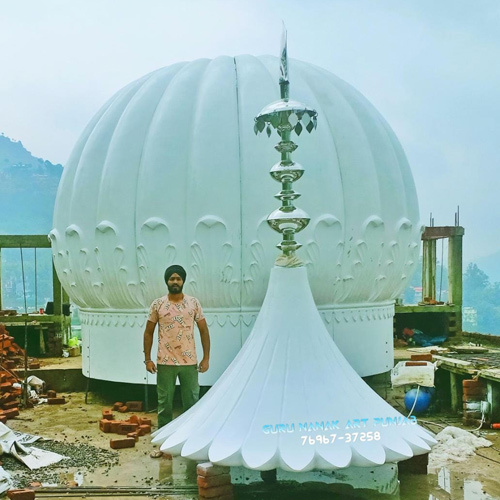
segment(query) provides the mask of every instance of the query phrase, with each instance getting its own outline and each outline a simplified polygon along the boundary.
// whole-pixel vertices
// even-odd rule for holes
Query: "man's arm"
[[[145,358],[146,370],[151,373],[157,372],[155,363],[151,359],[151,350],[152,348],[154,331],[157,323],[148,320],[144,332],[144,352]]]
[[[199,321],[198,320],[197,324],[200,334],[201,341],[203,350],[203,358],[199,365],[198,370],[202,373],[206,372],[209,368],[210,341],[208,326],[205,319],[203,319]]]

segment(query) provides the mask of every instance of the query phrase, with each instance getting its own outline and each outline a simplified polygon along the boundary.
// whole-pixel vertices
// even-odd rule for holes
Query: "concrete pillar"
[[[54,265],[52,263],[53,279],[53,293],[54,311],[54,315],[62,315],[62,287],[56,272]]]
[[[423,240],[423,256],[422,279],[422,299],[428,297],[432,299],[436,298],[436,239],[430,239],[428,240]]]
[[[461,306],[462,304],[462,270],[463,266],[462,249],[462,243],[463,235],[455,235],[449,237],[448,252],[449,294],[449,302]]]

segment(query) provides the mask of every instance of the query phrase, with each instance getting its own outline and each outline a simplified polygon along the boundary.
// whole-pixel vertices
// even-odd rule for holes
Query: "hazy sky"
[[[21,141],[33,154],[64,165],[81,131],[96,112],[119,88],[153,70],[183,60],[247,53],[278,55],[282,20],[287,24],[289,56],[319,65],[338,75],[363,93],[389,122],[406,151],[417,186],[422,221],[426,223],[432,210],[436,225],[452,225],[457,204],[461,206],[461,223],[466,229],[464,244],[466,261],[500,250],[500,138],[500,1],[496,0],[230,0],[0,0],[0,132]]]

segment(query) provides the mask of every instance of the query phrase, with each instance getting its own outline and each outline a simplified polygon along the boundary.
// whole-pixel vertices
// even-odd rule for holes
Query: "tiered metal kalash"
[[[265,107],[255,119],[254,131],[257,135],[265,130],[270,138],[272,128],[276,129],[281,139],[275,148],[281,155],[281,161],[275,164],[270,171],[271,176],[283,185],[281,191],[274,196],[282,202],[281,207],[271,213],[267,218],[270,227],[283,235],[283,241],[276,246],[284,252],[277,260],[275,264],[288,267],[295,267],[303,264],[295,255],[295,251],[302,246],[294,240],[295,234],[305,228],[309,224],[310,219],[306,212],[294,206],[294,201],[301,195],[293,190],[293,183],[302,177],[304,170],[303,166],[291,160],[291,155],[298,147],[291,139],[292,130],[299,136],[304,129],[310,133],[317,127],[317,112],[300,102],[289,99],[288,59],[287,54],[286,31],[284,31],[282,45],[279,82],[281,99]]]

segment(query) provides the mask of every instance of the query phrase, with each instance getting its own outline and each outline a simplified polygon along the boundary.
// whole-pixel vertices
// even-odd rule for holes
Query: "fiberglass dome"
[[[245,55],[178,63],[150,73],[117,92],[93,118],[78,141],[64,170],[57,196],[51,237],[55,265],[61,283],[81,312],[85,375],[95,378],[131,382],[155,381],[145,372],[142,360],[142,332],[151,300],[167,293],[162,274],[167,266],[177,262],[187,269],[186,293],[198,296],[205,310],[212,337],[211,370],[200,377],[200,384],[211,385],[235,356],[248,335],[263,299],[281,236],[267,227],[266,216],[279,206],[274,196],[280,186],[269,175],[270,167],[280,159],[273,147],[279,136],[254,135],[254,118],[267,103],[279,99],[278,75],[279,61],[277,57]],[[299,146],[293,157],[305,167],[305,174],[295,187],[303,196],[295,203],[312,217],[309,226],[296,237],[303,245],[297,255],[308,263],[308,274],[315,301],[334,341],[361,376],[384,372],[392,367],[392,322],[395,298],[401,293],[410,278],[418,258],[420,231],[417,197],[411,172],[401,145],[382,116],[358,91],[328,71],[304,62],[290,60],[290,97],[318,110],[318,130],[294,139]]]

